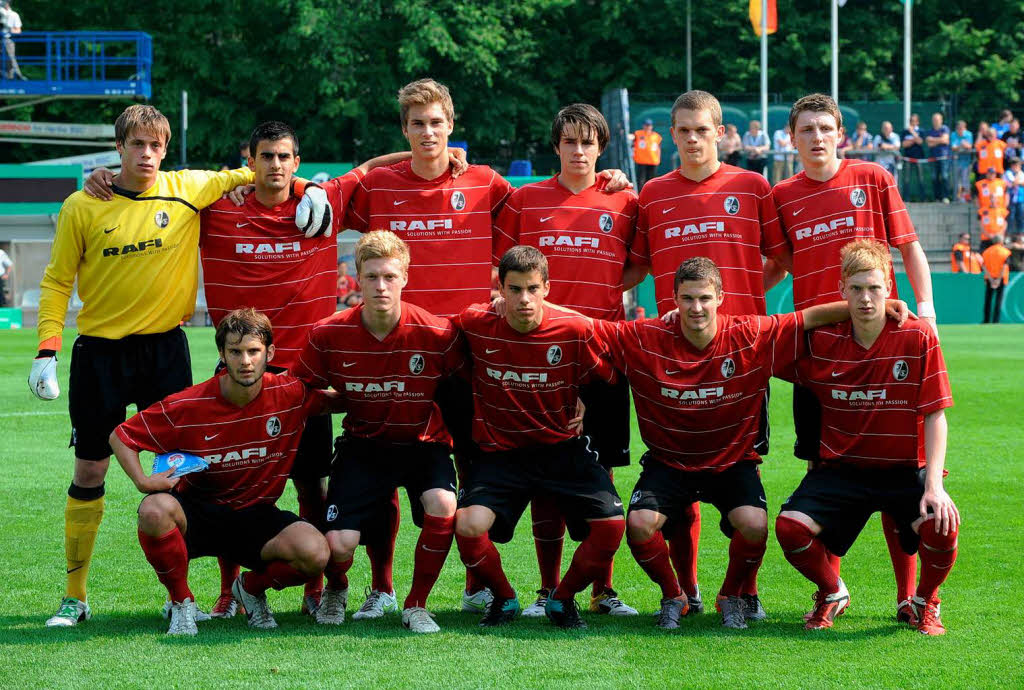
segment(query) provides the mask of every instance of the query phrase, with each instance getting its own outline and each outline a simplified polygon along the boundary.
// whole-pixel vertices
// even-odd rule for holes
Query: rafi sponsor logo
[[[740,209],[740,203],[737,197],[733,196],[730,196],[725,199],[723,206],[726,213],[730,215],[736,215]]]
[[[390,230],[397,232],[405,231],[409,232],[431,230],[451,230],[453,227],[451,219],[413,219],[411,220],[394,220],[390,221]]]
[[[548,381],[548,374],[545,372],[519,372],[512,370],[501,370],[490,367],[486,367],[486,373],[489,378],[500,381],[506,382],[508,381],[520,383],[544,383]]]
[[[547,351],[546,356],[547,362],[551,365],[556,365],[561,362],[563,355],[561,348],[557,345],[552,345]]]
[[[865,191],[861,188],[855,188],[850,193],[850,203],[856,208],[860,208],[864,206],[867,200]]]
[[[892,369],[892,375],[896,381],[903,381],[909,376],[909,366],[907,362],[901,359],[895,362]]]
[[[797,240],[807,239],[821,234],[835,231],[844,228],[855,228],[855,222],[853,216],[848,216],[841,218],[836,218],[826,223],[824,222],[796,230],[794,234]]]
[[[539,247],[565,247],[588,248],[599,248],[599,238],[595,237],[559,235],[548,235],[539,237],[538,244]]]
[[[466,205],[466,199],[464,193],[457,191],[452,194],[451,201],[451,206],[454,210],[459,211],[463,210]]]
[[[836,400],[851,401],[874,401],[887,399],[887,393],[886,389],[870,389],[861,391],[857,390],[849,391],[836,389],[832,389],[831,394],[832,399]]]
[[[345,390],[348,392],[371,393],[398,392],[405,392],[405,383],[401,381],[383,381],[381,382],[370,382],[366,383],[354,382],[345,382]]]
[[[203,459],[210,464],[234,462],[243,460],[260,459],[268,457],[268,449],[264,446],[253,447],[237,450],[232,450],[225,453],[216,453],[203,456]]]
[[[689,390],[679,390],[662,386],[661,389],[661,395],[666,398],[683,401],[698,400],[703,400],[719,398],[724,395],[724,387],[708,387]]]
[[[611,215],[607,213],[604,213],[599,217],[598,226],[603,233],[610,233],[614,226],[614,221]]]
[[[735,363],[733,359],[728,357],[723,360],[721,367],[721,373],[724,378],[730,378],[734,375],[736,368]]]
[[[257,255],[268,254],[283,254],[291,252],[299,252],[302,250],[300,241],[294,241],[292,242],[264,243],[235,243],[235,250],[236,254],[253,254]]]
[[[154,217],[154,222],[157,227],[161,229],[166,228],[169,224],[170,220],[169,215],[166,211],[162,210],[156,213]]]
[[[685,237],[693,235],[703,235],[712,232],[725,232],[725,223],[722,221],[704,221],[706,222],[688,224],[681,226],[676,226],[665,229],[665,238],[670,238]]]
[[[279,418],[275,416],[271,416],[266,423],[266,432],[271,438],[275,438],[280,434],[282,426]]]
[[[411,356],[409,362],[409,369],[412,374],[415,375],[422,373],[425,367],[425,360],[422,354],[416,353]]]
[[[160,248],[164,245],[160,238],[156,238],[139,241],[138,243],[132,243],[126,244],[120,247],[108,247],[103,249],[103,257],[114,256],[124,256],[147,251],[147,250]]]

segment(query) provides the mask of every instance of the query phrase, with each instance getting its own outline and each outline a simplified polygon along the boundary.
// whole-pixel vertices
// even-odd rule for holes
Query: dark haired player
[[[491,627],[508,623],[521,612],[519,601],[501,566],[500,557],[492,541],[508,543],[527,504],[538,495],[552,495],[563,508],[571,537],[581,541],[569,568],[546,602],[546,616],[561,628],[584,628],[574,597],[607,568],[621,540],[625,526],[622,505],[609,476],[589,446],[589,439],[572,429],[580,386],[594,379],[611,379],[614,374],[596,342],[592,324],[583,316],[543,302],[550,289],[547,260],[535,247],[517,246],[506,252],[499,263],[499,279],[507,310],[502,318],[491,304],[472,305],[453,320],[466,336],[472,356],[474,405],[473,440],[481,450],[472,463],[461,491],[456,522],[456,537],[462,561],[495,595],[480,626]]]
[[[511,194],[495,221],[495,265],[507,249],[520,244],[536,247],[547,257],[551,276],[549,301],[577,311],[589,317],[616,321],[624,319],[623,290],[632,288],[646,269],[633,270],[629,251],[635,236],[637,196],[628,190],[610,194],[604,191],[606,179],[598,179],[594,168],[609,139],[609,126],[599,111],[588,104],[573,104],[561,109],[552,123],[550,143],[562,161],[559,174],[547,180],[523,186]],[[614,467],[629,465],[630,408],[628,383],[623,380],[612,385],[598,380],[580,389],[585,408],[583,431],[589,438],[600,463],[611,473]],[[531,502],[532,523],[541,580],[537,601],[522,612],[525,617],[543,617],[547,597],[559,582],[565,526],[561,510],[553,498],[541,496]],[[589,610],[614,615],[636,615],[636,610],[622,602],[612,587],[612,561],[607,571],[594,581]]]
[[[321,532],[294,514],[274,506],[286,484],[307,417],[328,412],[332,406],[328,394],[306,387],[297,378],[266,372],[274,353],[273,337],[268,317],[250,309],[231,312],[220,321],[215,340],[226,371],[205,382],[163,399],[117,427],[108,439],[118,460],[139,491],[149,494],[138,507],[139,543],[172,602],[168,635],[196,635],[195,600],[187,582],[189,560],[201,556],[223,556],[253,569],[235,579],[233,590],[254,628],[278,627],[266,601],[265,590],[299,585],[323,570],[328,558],[328,546]],[[180,451],[202,456],[211,466],[207,470],[172,480],[169,472],[147,476],[140,465],[139,451],[161,452]]]

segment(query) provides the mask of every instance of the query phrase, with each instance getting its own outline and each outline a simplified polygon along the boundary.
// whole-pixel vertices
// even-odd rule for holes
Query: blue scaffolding
[[[52,98],[124,98],[147,99],[151,98],[152,38],[148,33],[140,32],[88,31],[50,32],[27,31],[10,36],[15,46],[18,66],[24,79],[17,78],[5,50],[0,50],[0,98],[34,98],[48,100]]]

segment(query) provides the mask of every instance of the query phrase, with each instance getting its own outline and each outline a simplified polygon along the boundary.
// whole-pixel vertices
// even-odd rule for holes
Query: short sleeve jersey
[[[803,172],[776,185],[773,194],[784,232],[792,251],[794,305],[797,310],[842,299],[838,287],[841,276],[840,248],[856,239],[873,238],[895,247],[918,239],[895,181],[891,174],[879,165],[866,161],[847,159],[841,162],[838,172],[829,181],[821,182],[811,179]],[[896,295],[895,277],[892,273],[892,297]]]
[[[767,316],[735,316],[718,313],[716,337],[701,351],[688,342],[678,326],[669,327],[658,318],[623,322],[594,322],[616,368],[625,374],[632,389],[640,433],[654,459],[678,470],[719,472],[742,460],[761,462],[753,447],[759,427],[759,416],[770,376],[791,367],[801,351],[803,322],[801,313]]]
[[[714,174],[699,182],[689,180],[676,170],[647,182],[640,193],[637,238],[632,251],[639,262],[649,265],[653,276],[659,314],[675,309],[673,298],[673,282],[676,269],[686,259],[699,256],[709,257],[720,269],[726,299],[719,309],[725,314],[766,314],[763,281],[763,256],[773,257],[781,254],[785,244],[767,181],[761,175],[723,163]]]
[[[232,309],[252,307],[266,314],[273,325],[276,355],[273,364],[288,369],[296,361],[306,341],[307,331],[315,322],[332,314],[336,307],[337,245],[335,236],[307,238],[295,227],[294,218],[298,199],[294,197],[275,207],[267,208],[257,201],[254,194],[248,196],[244,205],[239,208],[227,199],[221,200],[204,210],[201,219],[201,253],[206,301],[214,326]],[[336,185],[328,191],[330,204],[339,209],[359,179],[351,173],[339,179],[348,181],[348,190]]]
[[[512,328],[505,318],[498,316],[489,303],[470,306],[455,318],[454,323],[465,334],[472,356],[472,382],[474,401],[473,439],[484,453],[558,443],[574,437],[576,432],[568,429],[570,420],[575,417],[579,386],[592,380],[612,380],[614,372],[595,336],[593,324],[590,320],[552,305],[545,305],[541,325],[526,334]]]
[[[498,215],[495,225],[494,265],[513,246],[523,244],[538,248],[548,259],[551,290],[547,299],[556,304],[573,309],[593,318],[616,320],[624,318],[623,301],[623,272],[635,234],[637,203],[636,195],[628,191],[611,194],[603,192],[603,180],[576,195],[562,185],[556,177],[528,185],[514,191]]]
[[[174,490],[200,500],[238,509],[260,504],[274,504],[284,490],[307,418],[326,410],[324,393],[307,387],[292,376],[264,373],[262,389],[254,400],[240,408],[222,397],[218,376],[168,397],[144,410],[116,428],[115,433],[132,450],[159,453],[182,451],[203,457],[210,465],[207,470],[183,476]]]
[[[925,463],[923,417],[953,405],[947,372],[939,344],[929,326],[920,322],[909,322],[901,328],[888,319],[882,332],[871,348],[865,349],[854,340],[850,321],[814,330],[807,335],[808,353],[797,362],[797,382],[813,391],[822,405],[820,457],[846,465],[879,468],[903,466],[923,467]]]
[[[390,230],[409,244],[411,255],[408,284],[403,290],[403,299],[439,316],[453,316],[469,304],[489,300],[490,292],[493,219],[513,188],[507,181],[488,167],[473,165],[458,178],[452,178],[449,170],[434,180],[426,180],[412,173],[411,163],[407,161],[392,166],[377,168],[369,172],[356,188],[343,226],[361,231]]]
[[[346,411],[343,423],[346,433],[358,437],[396,443],[432,442],[450,444],[451,439],[444,425],[434,396],[439,383],[465,365],[464,343],[450,322],[404,301],[399,322],[383,340],[378,340],[362,323],[363,305],[337,313],[316,323],[309,332],[308,341],[293,371],[310,385],[318,387],[330,386],[342,394]]]

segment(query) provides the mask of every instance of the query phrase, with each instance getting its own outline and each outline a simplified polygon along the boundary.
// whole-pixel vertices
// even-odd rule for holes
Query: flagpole
[[[911,114],[912,68],[912,0],[904,0],[904,82],[903,87],[904,113],[903,126],[907,125]]]
[[[838,0],[831,0],[831,96],[837,103],[839,98],[838,92],[839,88],[838,63],[839,55],[838,26]]]
[[[761,0],[761,99],[762,129],[767,135],[768,129],[768,56],[767,44],[768,30],[768,4],[767,0]]]
[[[692,90],[692,43],[691,20],[691,0],[687,0],[686,19],[686,91]]]

